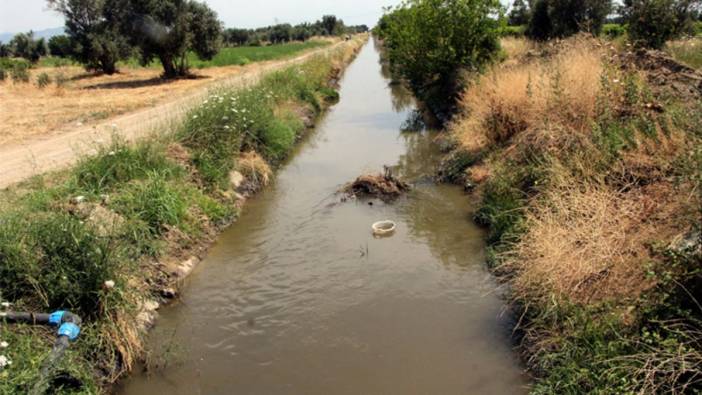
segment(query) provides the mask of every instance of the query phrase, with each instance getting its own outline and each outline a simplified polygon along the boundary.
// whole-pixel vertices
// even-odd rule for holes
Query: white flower
[[[221,119],[224,121],[228,121],[229,119],[229,117],[225,116]]]
[[[193,119],[197,119],[198,117],[198,115],[194,115],[193,118]]]
[[[1,304],[0,302],[0,306],[1,306],[5,308],[9,308],[11,304],[8,302],[2,302]]]
[[[115,282],[113,280],[109,280],[104,282],[104,287],[109,290],[109,289],[113,289],[115,286]]]
[[[113,151],[110,151],[108,154],[108,156],[114,156],[117,154]]]
[[[6,356],[2,355],[0,355],[0,369],[2,369],[12,364],[12,361],[7,358]]]
[[[6,341],[2,341],[1,343],[0,341],[0,349],[4,349],[9,347],[9,345]]]

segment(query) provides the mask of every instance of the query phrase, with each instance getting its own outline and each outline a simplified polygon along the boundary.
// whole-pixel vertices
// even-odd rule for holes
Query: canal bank
[[[46,379],[52,392],[93,394],[107,391],[144,356],[143,336],[158,302],[176,296],[178,283],[198,261],[219,233],[237,218],[242,203],[266,183],[272,172],[314,125],[322,112],[338,100],[338,77],[368,38],[360,34],[327,53],[290,68],[265,75],[258,83],[237,90],[215,90],[184,122],[131,145],[117,138],[109,145],[98,147],[97,155],[83,157],[75,167],[60,172],[45,174],[0,191],[0,308],[3,314],[15,311],[52,311],[68,309],[83,318],[80,336],[61,360],[51,363],[56,374],[39,378],[43,361],[48,361],[54,334],[41,327],[0,324],[0,339],[3,345],[0,393],[27,393],[37,381]]]
[[[248,202],[239,222],[220,236],[205,260],[186,282],[180,301],[161,310],[161,317],[151,336],[152,367],[161,367],[131,378],[120,390],[124,394],[173,393],[510,393],[525,392],[526,381],[511,347],[511,320],[500,299],[498,287],[485,268],[484,233],[471,222],[471,212],[461,189],[431,181],[440,156],[433,141],[433,131],[400,132],[414,116],[415,105],[410,95],[384,77],[377,50],[367,44],[341,80],[341,101],[322,119],[316,131],[303,141],[280,171],[272,186]],[[378,201],[342,201],[334,192],[361,173],[381,171],[384,165],[395,166],[395,172],[414,184],[413,192],[390,206]],[[396,235],[388,239],[373,239],[369,225],[381,219],[392,219],[399,225]]]

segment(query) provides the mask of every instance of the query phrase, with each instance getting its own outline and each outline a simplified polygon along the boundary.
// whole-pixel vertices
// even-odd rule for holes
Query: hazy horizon
[[[203,0],[216,11],[226,27],[256,28],[281,23],[288,23],[295,24],[305,22],[312,22],[327,14],[331,14],[343,19],[346,24],[353,25],[365,24],[371,26],[375,24],[382,14],[382,7],[399,4],[401,0],[347,0],[343,1],[333,0],[298,0],[294,1],[274,0],[266,0],[258,2],[258,6],[252,7],[249,2],[238,0]],[[32,30],[37,31],[55,28],[64,26],[63,16],[47,8],[46,0],[2,0],[2,6],[0,10],[0,33],[14,33]]]

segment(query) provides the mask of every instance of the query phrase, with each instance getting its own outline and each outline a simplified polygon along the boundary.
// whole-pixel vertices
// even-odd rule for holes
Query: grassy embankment
[[[15,310],[42,311],[69,309],[85,318],[83,334],[60,364],[61,378],[53,381],[56,393],[98,393],[129,371],[144,354],[142,312],[145,304],[166,287],[173,286],[175,264],[203,249],[220,229],[235,220],[243,194],[252,193],[267,183],[273,169],[288,155],[295,143],[327,105],[337,99],[337,93],[330,83],[359,48],[361,39],[356,39],[326,56],[318,56],[301,65],[271,74],[251,88],[215,92],[173,132],[131,145],[116,141],[68,171],[39,177],[3,192],[0,196],[0,300],[12,302]],[[0,373],[0,393],[24,393],[37,381],[40,365],[50,350],[54,335],[52,330],[40,328],[0,325],[0,340],[8,342],[10,347],[0,350],[13,364]],[[245,176],[244,184],[235,191],[229,177],[234,169]]]
[[[473,82],[461,101],[462,112],[449,128],[458,148],[445,163],[449,179],[466,181],[481,197],[476,219],[489,227],[490,263],[493,270],[510,284],[512,302],[516,307],[526,360],[536,379],[532,393],[699,393],[702,389],[702,258],[700,228],[702,221],[702,108],[699,95],[681,96],[671,89],[670,81],[649,83],[647,71],[636,69],[634,57],[616,53],[607,43],[583,38],[537,46],[521,40],[509,40],[505,46],[511,57]]]

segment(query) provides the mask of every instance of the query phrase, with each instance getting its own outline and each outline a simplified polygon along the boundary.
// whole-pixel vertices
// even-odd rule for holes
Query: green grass
[[[47,56],[41,58],[35,65],[35,67],[55,67],[74,66],[78,66],[79,64],[71,59],[67,58],[58,57],[52,56]]]
[[[667,43],[666,51],[675,59],[693,68],[698,69],[702,68],[702,37],[696,37],[694,38]]]
[[[55,174],[35,177],[19,186],[0,192],[0,301],[12,301],[14,310],[27,311],[71,310],[84,318],[83,332],[58,368],[62,375],[73,378],[74,387],[56,380],[52,383],[53,394],[94,394],[121,375],[121,365],[140,356],[119,354],[134,345],[119,323],[134,323],[133,316],[138,313],[138,302],[151,291],[145,283],[150,279],[154,261],[173,250],[188,249],[210,235],[217,226],[229,223],[237,214],[227,178],[242,150],[255,149],[273,164],[278,163],[288,155],[304,128],[295,108],[322,108],[324,102],[333,100],[336,94],[328,85],[332,71],[332,61],[326,57],[316,57],[303,64],[268,76],[251,88],[214,93],[199,107],[194,110],[176,132],[135,144],[116,140],[92,156],[83,158],[74,168]],[[0,354],[10,357],[13,364],[0,373],[0,394],[27,393],[37,380],[39,368],[50,349],[54,336],[52,329],[0,325],[0,340],[10,343]],[[187,148],[186,157],[172,154],[174,145]],[[107,290],[104,285],[107,280],[115,281],[115,288]]]
[[[192,111],[178,133],[184,144],[192,150],[195,164],[209,188],[220,186],[227,181],[227,175],[236,165],[231,153],[247,149],[255,149],[274,165],[284,160],[304,128],[299,116],[286,111],[278,111],[278,109],[289,105],[301,108],[308,108],[317,114],[323,107],[323,103],[337,99],[337,94],[327,86],[332,65],[326,59],[318,57],[300,66],[293,67],[268,75],[255,87],[237,91],[230,90],[213,92],[204,104]]]
[[[219,67],[237,65],[244,65],[257,62],[280,59],[291,56],[303,51],[310,49],[323,47],[329,45],[327,41],[313,40],[302,43],[298,42],[265,46],[254,46],[230,47],[222,48],[218,54],[210,61],[200,60],[194,53],[188,54],[188,62],[190,67],[199,69],[211,67]],[[140,67],[138,59],[132,59],[122,64],[134,68]],[[159,68],[162,66],[156,59],[147,66],[153,68]]]

